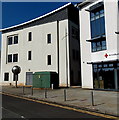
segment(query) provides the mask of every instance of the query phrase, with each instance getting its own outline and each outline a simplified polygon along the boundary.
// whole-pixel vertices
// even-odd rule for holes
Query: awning
[[[106,63],[115,62],[119,62],[119,59],[115,59],[115,60],[103,61],[90,62],[87,62],[87,64],[93,64]]]

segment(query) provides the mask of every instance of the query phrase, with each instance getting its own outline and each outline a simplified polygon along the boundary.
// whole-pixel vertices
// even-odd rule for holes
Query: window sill
[[[93,51],[90,52],[94,53],[99,52],[107,50],[108,49],[104,49],[103,50]]]
[[[105,39],[106,37],[107,36],[104,35],[100,36],[93,38],[89,40],[85,40],[88,42],[101,41]]]

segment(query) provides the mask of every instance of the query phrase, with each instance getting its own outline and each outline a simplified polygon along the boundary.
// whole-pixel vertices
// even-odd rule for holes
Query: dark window
[[[51,43],[51,34],[47,34],[47,43]]]
[[[91,42],[92,46],[92,52],[100,51],[105,50],[106,50],[106,40],[102,40],[104,41],[97,41]]]
[[[79,40],[78,39],[78,35],[79,35],[78,31],[79,30],[74,27],[72,27],[72,38]]]
[[[18,54],[13,54],[13,62],[18,62]]]
[[[9,54],[8,57],[8,62],[12,62],[12,54]]]
[[[14,36],[14,44],[18,44],[18,36]]]
[[[9,73],[4,73],[4,81],[9,81]]]
[[[28,37],[28,41],[32,41],[32,32],[29,32]]]
[[[8,37],[8,45],[11,45],[12,43],[12,37]]]
[[[114,70],[115,68],[114,69],[114,64],[118,65],[115,63],[103,63],[105,64],[101,63],[103,64],[93,64],[93,76],[94,84],[94,88],[96,88],[100,89],[98,88],[103,89],[115,89],[115,78],[118,77],[114,75],[116,75]]]
[[[105,24],[104,11],[104,7],[102,7],[97,9],[93,11],[92,10],[90,15],[91,17],[91,38],[94,38],[100,36],[105,35]]]
[[[31,60],[32,55],[30,54],[32,54],[31,51],[28,51],[28,60]]]
[[[101,51],[102,50],[106,50],[106,38],[105,37],[100,39],[99,41],[98,37],[105,36],[105,25],[104,10],[104,6],[100,6],[102,7],[96,9],[92,11],[91,12],[90,17],[91,15],[91,38],[96,38],[98,39],[94,39],[96,40],[91,42],[92,46],[92,52]]]
[[[73,60],[77,59],[76,58],[76,54],[74,48],[72,51],[73,56]]]
[[[48,59],[47,64],[50,65],[51,65],[51,55],[48,55]]]

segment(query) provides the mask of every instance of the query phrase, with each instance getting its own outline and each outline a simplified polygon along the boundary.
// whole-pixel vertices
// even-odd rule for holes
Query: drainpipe
[[[57,21],[57,64],[58,70],[57,68],[58,72],[58,81],[59,79],[59,21]]]
[[[67,88],[68,86],[68,64],[67,51],[67,35],[68,37],[67,29],[65,29],[65,35],[66,33],[65,37],[66,36],[65,42],[66,40],[66,76]]]

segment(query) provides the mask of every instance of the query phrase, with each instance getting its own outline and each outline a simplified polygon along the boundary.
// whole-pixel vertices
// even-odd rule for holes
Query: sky
[[[1,10],[2,7],[2,14],[0,13],[0,18],[3,18],[0,20],[0,24],[2,21],[2,25],[1,27],[0,25],[0,30],[2,26],[2,28],[5,28],[19,24],[30,20],[36,18],[49,12],[68,3],[69,2],[2,2],[2,6],[1,8],[1,3],[0,6],[0,12]],[[74,1],[73,4],[75,4]],[[0,43],[1,46],[1,42]],[[1,41],[1,38],[0,40]]]

